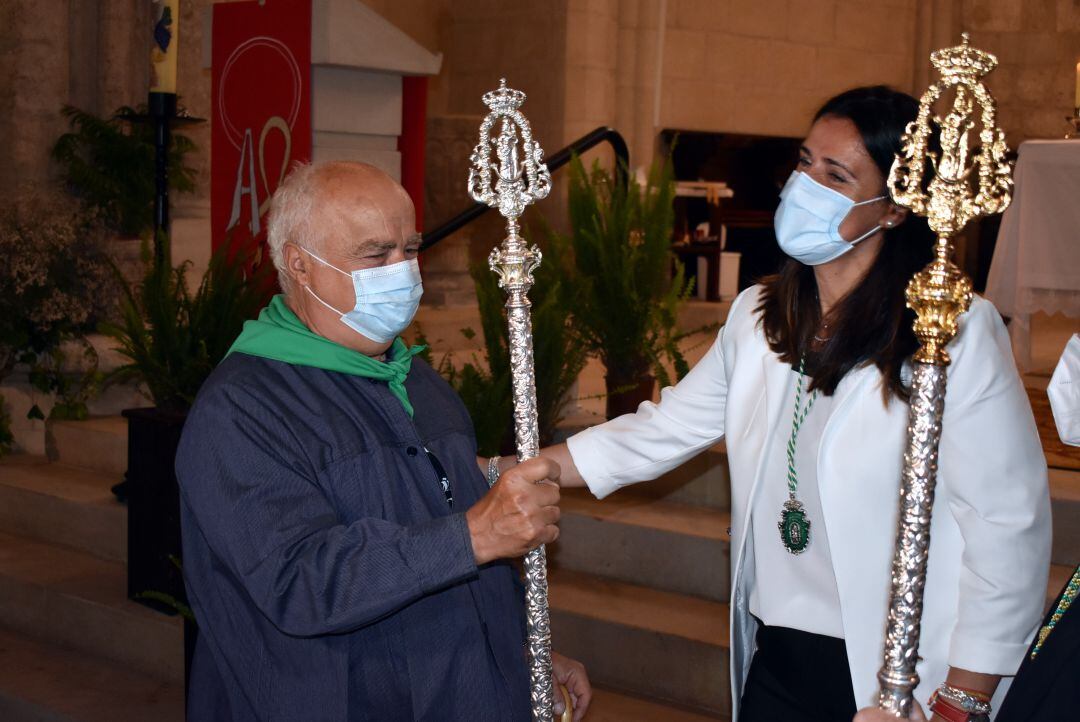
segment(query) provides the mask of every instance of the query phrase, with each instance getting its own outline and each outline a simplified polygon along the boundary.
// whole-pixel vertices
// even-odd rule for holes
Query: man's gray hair
[[[291,242],[308,249],[318,251],[313,212],[320,165],[311,163],[297,163],[273,194],[267,223],[268,245],[272,261],[277,271],[280,285],[287,294],[291,289],[292,281],[285,264],[284,247],[286,243]]]

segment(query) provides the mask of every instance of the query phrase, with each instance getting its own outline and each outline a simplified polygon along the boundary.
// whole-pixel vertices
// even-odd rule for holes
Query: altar
[[[986,294],[1003,316],[1010,319],[1009,330],[1014,356],[1021,372],[1032,370],[1031,339],[1031,320],[1034,313],[1061,314],[1080,320],[1080,205],[1080,140],[1036,140],[1021,143],[1014,175],[1015,187],[1013,200],[1003,217],[989,273]]]

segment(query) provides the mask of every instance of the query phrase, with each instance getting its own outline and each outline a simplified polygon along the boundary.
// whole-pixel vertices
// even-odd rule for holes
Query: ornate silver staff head
[[[543,150],[533,138],[529,122],[519,110],[526,98],[525,93],[507,87],[505,79],[501,79],[499,89],[484,94],[483,101],[491,110],[481,123],[479,140],[470,158],[472,164],[468,180],[469,193],[475,201],[497,209],[511,223],[516,222],[528,205],[547,196],[551,186],[550,172],[543,162]],[[502,123],[496,138],[491,136],[492,128],[500,119]],[[491,161],[493,151],[496,162]],[[519,153],[519,135],[521,149]]]
[[[500,79],[499,89],[484,94],[482,100],[490,109],[480,127],[479,140],[472,153],[468,184],[469,193],[475,201],[497,209],[507,220],[507,235],[501,247],[494,249],[489,257],[489,267],[498,275],[500,287],[521,292],[510,299],[513,304],[528,304],[525,295],[533,283],[533,273],[543,257],[537,247],[527,248],[519,233],[519,219],[528,205],[547,196],[551,188],[550,172],[543,160],[543,150],[533,138],[529,122],[520,109],[526,98],[525,93],[507,87],[505,79]],[[501,120],[497,137],[492,137],[492,128]]]

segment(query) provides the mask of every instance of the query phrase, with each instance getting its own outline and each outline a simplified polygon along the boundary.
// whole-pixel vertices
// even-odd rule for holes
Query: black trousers
[[[739,722],[851,722],[856,710],[844,640],[788,628],[760,625],[756,637],[758,647],[752,659],[740,706]]]

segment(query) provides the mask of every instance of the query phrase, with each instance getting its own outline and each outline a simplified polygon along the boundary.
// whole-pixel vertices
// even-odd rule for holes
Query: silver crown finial
[[[491,110],[481,123],[479,140],[470,158],[472,166],[469,173],[468,190],[473,200],[499,209],[500,213],[512,223],[523,213],[526,206],[548,195],[551,183],[549,170],[543,161],[543,150],[532,136],[530,125],[520,109],[526,98],[526,93],[507,87],[505,79],[500,79],[499,89],[483,94],[483,101]],[[492,137],[493,126],[501,120],[497,135]]]

